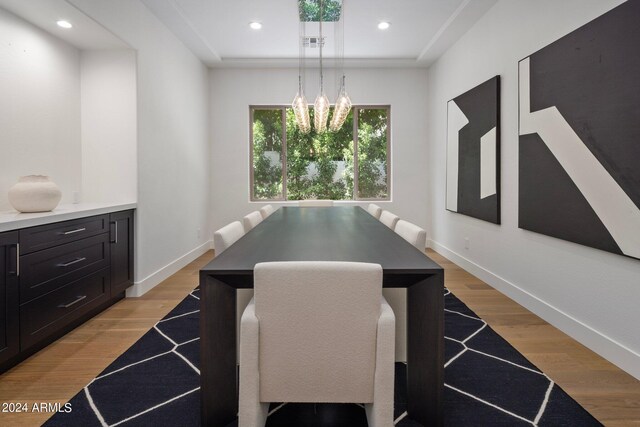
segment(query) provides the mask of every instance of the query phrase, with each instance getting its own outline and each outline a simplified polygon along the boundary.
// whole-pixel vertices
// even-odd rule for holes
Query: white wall
[[[619,4],[621,0],[501,0],[428,70],[429,170],[430,195],[429,204],[432,209],[431,229],[434,247],[456,262],[636,377],[640,379],[640,335],[637,328],[640,323],[640,261],[631,259],[519,229],[517,221],[518,215],[518,103],[517,65],[518,61]],[[445,210],[445,178],[446,102],[452,98],[497,74],[501,75],[502,141],[502,226],[494,225]],[[470,238],[470,249],[464,249],[464,237]]]
[[[129,295],[139,295],[152,287],[209,248],[210,214],[209,210],[210,184],[209,166],[210,152],[208,128],[209,90],[207,68],[138,0],[69,0],[75,5],[137,50],[138,200],[136,239],[136,285]]]
[[[10,13],[0,8],[0,211],[12,209],[8,201],[7,192],[20,176],[35,174],[49,175],[60,188],[63,194],[62,203],[70,203],[73,199],[73,192],[80,191],[81,183],[80,96],[80,63],[78,50]]]
[[[102,50],[81,51],[81,130],[82,152],[82,188],[81,201],[86,202],[136,202],[137,193],[137,147],[136,58],[134,50]]]
[[[238,220],[251,211],[258,209],[266,203],[249,201],[249,105],[290,105],[297,90],[297,69],[214,69],[210,71],[211,78],[212,190],[214,197],[212,204],[213,229],[217,229],[234,220]],[[391,105],[391,166],[392,200],[388,202],[375,202],[405,219],[424,227],[428,224],[427,188],[426,184],[428,177],[425,165],[427,159],[426,92],[426,75],[423,69],[391,69],[346,69],[348,94],[355,104]],[[312,105],[318,90],[318,70],[309,70],[307,74],[306,95]],[[330,100],[335,100],[333,70],[329,70],[325,75],[325,90]],[[275,206],[280,206],[284,203],[271,203]]]

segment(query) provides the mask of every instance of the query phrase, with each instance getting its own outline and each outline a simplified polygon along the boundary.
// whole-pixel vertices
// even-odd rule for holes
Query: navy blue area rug
[[[447,290],[445,294],[445,383],[444,406],[445,426],[597,426],[602,425],[542,372],[496,333],[463,303]],[[182,426],[200,426],[199,327],[199,291],[197,288],[163,319],[81,391],[70,400],[72,411],[68,413],[57,413],[47,421],[46,426]],[[358,427],[367,425],[363,406],[355,404],[289,404],[272,404],[266,427],[290,427],[294,426],[317,427]],[[396,363],[395,425],[399,427],[422,426],[410,418],[406,411],[406,365]]]

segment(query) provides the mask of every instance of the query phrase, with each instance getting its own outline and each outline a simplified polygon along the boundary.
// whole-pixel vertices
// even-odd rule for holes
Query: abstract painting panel
[[[630,0],[519,62],[519,227],[525,229],[618,254],[640,258],[640,48],[640,0]]]
[[[500,145],[499,119],[500,77],[496,76],[448,102],[447,107],[447,175],[446,206],[447,210],[463,214],[497,224],[500,223]]]

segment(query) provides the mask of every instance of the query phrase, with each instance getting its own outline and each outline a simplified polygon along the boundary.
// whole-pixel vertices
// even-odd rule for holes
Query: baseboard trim
[[[153,288],[205,253],[213,247],[213,241],[208,241],[199,246],[173,261],[140,281],[135,282],[133,286],[127,290],[126,295],[128,297],[140,297]]]
[[[436,241],[429,239],[428,246],[434,250],[493,287],[568,335],[631,375],[640,380],[640,355],[622,344],[610,338],[559,309],[532,294],[446,247]]]

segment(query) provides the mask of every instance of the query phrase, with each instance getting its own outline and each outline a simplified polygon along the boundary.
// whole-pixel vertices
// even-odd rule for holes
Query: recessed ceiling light
[[[59,27],[67,29],[72,28],[72,24],[65,20],[59,20],[58,19],[57,24]]]
[[[262,24],[260,22],[254,21],[252,23],[251,21],[249,25],[251,29],[256,30],[260,30],[262,28]]]
[[[378,24],[378,29],[383,30],[385,30],[389,28],[390,27],[390,23],[385,21],[383,21]]]

